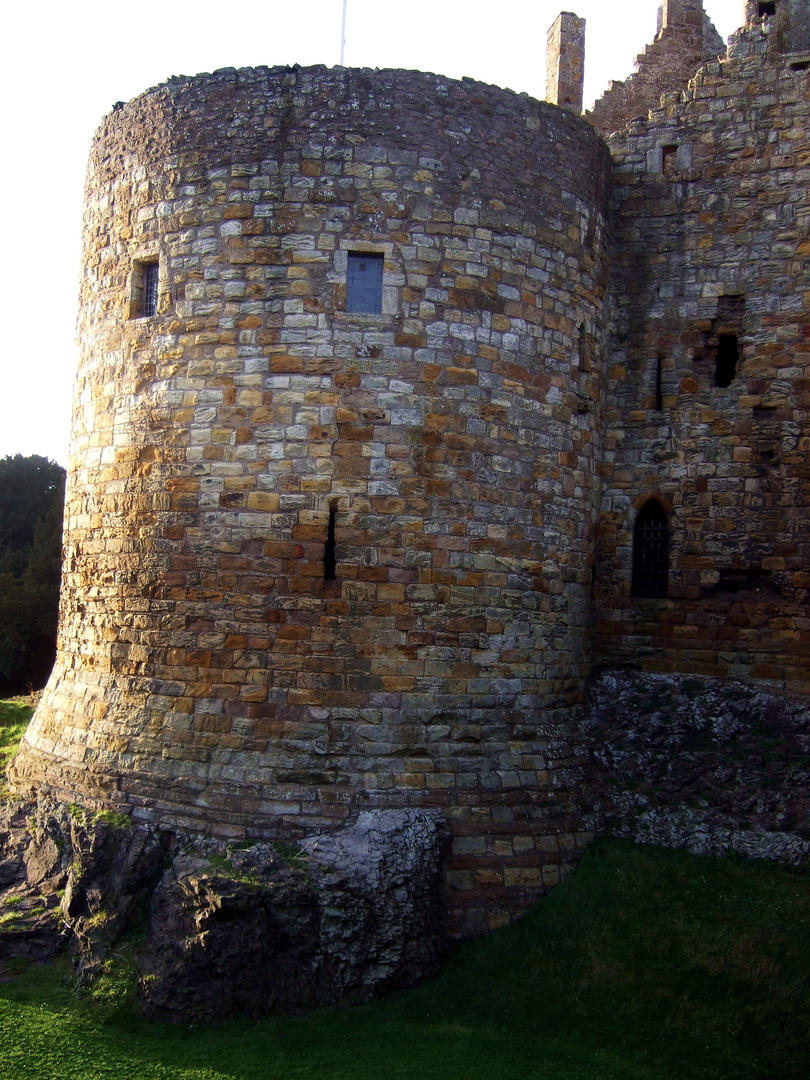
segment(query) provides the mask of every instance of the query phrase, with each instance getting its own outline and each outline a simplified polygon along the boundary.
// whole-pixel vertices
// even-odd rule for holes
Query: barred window
[[[158,290],[159,264],[156,262],[145,263],[143,270],[143,288],[142,313],[144,317],[151,317],[157,314]]]
[[[636,519],[633,542],[632,595],[638,598],[666,598],[668,586],[669,542],[669,527],[666,511],[656,499],[650,499],[642,507]]]
[[[382,292],[384,257],[382,253],[364,252],[349,252],[348,257],[346,295],[346,311],[354,313],[378,314],[382,313]]]
[[[129,318],[137,319],[156,316],[158,309],[159,287],[159,260],[155,258],[148,260],[137,260],[133,263],[132,278],[132,290],[130,296]]]

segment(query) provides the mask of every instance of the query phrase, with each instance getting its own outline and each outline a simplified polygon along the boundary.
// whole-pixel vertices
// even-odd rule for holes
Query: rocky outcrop
[[[693,676],[659,675],[617,670],[603,672],[590,683],[587,729],[592,740],[592,781],[598,829],[634,838],[639,842],[686,848],[696,854],[719,855],[731,850],[743,856],[797,863],[810,859],[810,704],[805,700],[774,695],[738,682]]]
[[[184,1020],[223,1019],[237,1011],[253,1016],[275,1009],[369,999],[375,991],[412,986],[437,973],[443,952],[437,890],[444,823],[442,814],[412,810],[361,813],[355,824],[339,832],[304,844],[286,863],[269,843],[230,852],[226,861],[197,854],[177,858],[162,879],[155,895],[149,943],[140,960],[142,994],[150,1014]]]
[[[5,804],[0,825],[0,962],[14,955],[41,961],[68,946],[81,979],[88,982],[101,972],[110,953],[137,927],[140,942],[135,950],[141,997],[148,1015],[182,1021],[221,1020],[240,1012],[252,1016],[309,1005],[369,999],[377,990],[412,986],[437,972],[444,948],[438,899],[439,870],[447,829],[440,811],[396,810],[361,813],[353,824],[327,837],[316,837],[296,848],[264,843],[235,847],[133,825],[124,817],[44,802]]]

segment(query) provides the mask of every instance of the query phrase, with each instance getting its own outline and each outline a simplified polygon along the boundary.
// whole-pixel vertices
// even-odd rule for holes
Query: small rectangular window
[[[144,265],[143,304],[143,317],[151,317],[157,314],[158,288],[159,266],[158,262],[151,262]]]
[[[662,147],[662,169],[663,175],[667,178],[673,178],[676,174],[678,170],[677,165],[677,159],[678,147],[674,145]]]
[[[348,259],[346,297],[346,311],[354,313],[377,314],[382,313],[382,292],[384,257],[382,253],[364,252],[349,252]]]
[[[130,318],[141,318],[154,317],[158,310],[159,286],[159,262],[156,258],[148,261],[137,261],[133,264]]]
[[[759,18],[769,18],[775,16],[776,12],[776,5],[775,0],[771,0],[771,2],[760,2],[758,5],[758,12]]]

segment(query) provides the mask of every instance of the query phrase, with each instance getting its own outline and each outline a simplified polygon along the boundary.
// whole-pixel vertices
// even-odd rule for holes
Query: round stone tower
[[[366,808],[444,807],[455,835],[446,873],[451,924],[467,932],[495,924],[553,884],[583,838],[576,800],[576,748],[566,724],[585,677],[594,524],[609,158],[602,140],[582,119],[543,103],[481,84],[413,73],[296,69],[233,70],[173,80],[112,111],[96,136],[88,169],[78,371],[67,504],[59,655],[53,675],[12,770],[15,787],[130,811],[136,819],[223,837],[293,838],[327,831]]]

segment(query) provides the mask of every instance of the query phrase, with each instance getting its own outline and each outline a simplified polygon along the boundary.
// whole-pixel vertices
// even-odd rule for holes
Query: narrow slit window
[[[776,12],[776,5],[775,0],[771,0],[771,2],[760,2],[758,5],[758,14],[759,18],[770,18],[775,16]]]
[[[644,504],[637,517],[634,529],[633,544],[632,581],[631,592],[635,598],[666,598],[668,589],[669,563],[669,527],[666,511],[656,499],[650,499]]]
[[[677,159],[678,149],[677,145],[671,145],[662,147],[662,171],[665,178],[673,178],[677,173]]]
[[[382,253],[361,252],[363,253],[349,252],[348,259],[346,293],[346,311],[354,313],[377,314],[382,313],[382,294],[384,257]]]
[[[715,377],[715,387],[726,388],[730,386],[736,376],[739,359],[739,344],[737,335],[730,333],[721,333],[718,337]]]
[[[143,271],[142,313],[144,317],[152,317],[157,314],[158,296],[159,265],[156,261],[144,264]]]
[[[591,358],[591,340],[587,328],[587,324],[583,323],[579,329],[578,351],[579,355],[579,369],[581,373],[589,373],[592,367]]]
[[[336,580],[336,509],[333,505],[329,510],[329,516],[327,528],[327,536],[324,554],[324,580]]]

